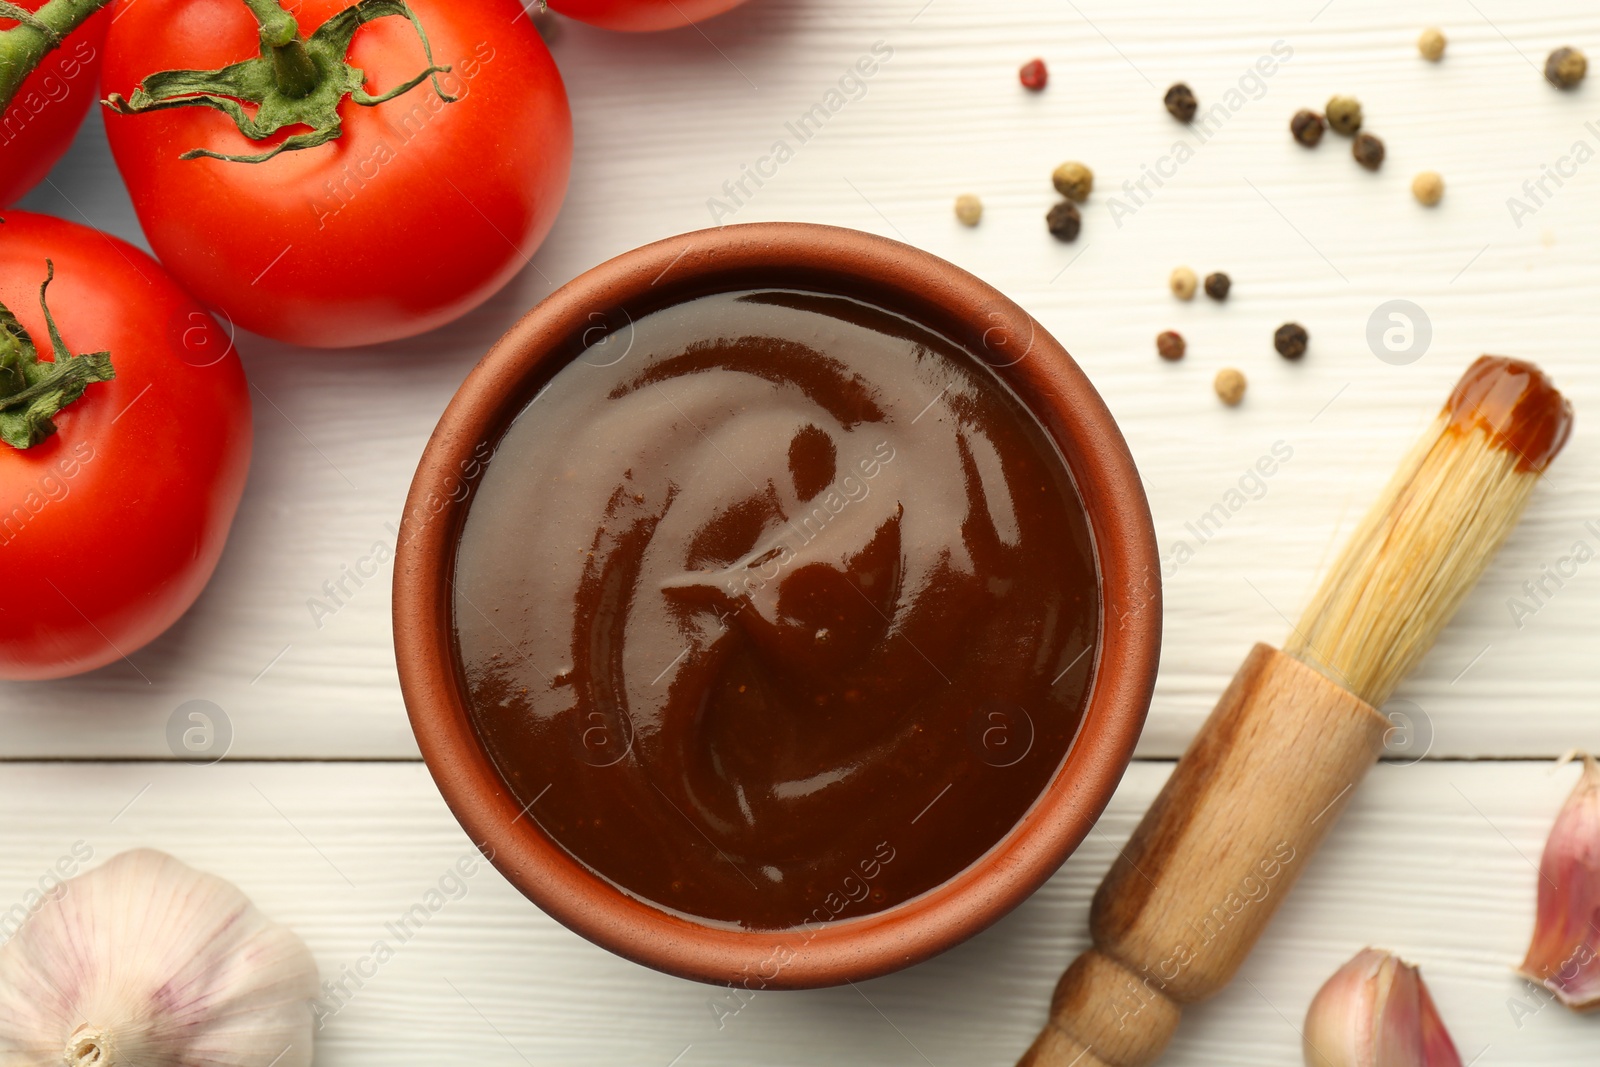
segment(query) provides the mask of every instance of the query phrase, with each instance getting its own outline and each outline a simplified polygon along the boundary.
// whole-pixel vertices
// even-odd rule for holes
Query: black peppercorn
[[[1197,102],[1193,92],[1185,83],[1180,82],[1172,85],[1167,91],[1164,98],[1165,107],[1173,117],[1184,123],[1193,122],[1197,109]]]
[[[1278,353],[1286,359],[1299,360],[1307,350],[1309,338],[1306,329],[1298,323],[1290,322],[1279,327],[1275,333],[1274,344]]]
[[[1077,239],[1081,226],[1081,216],[1076,206],[1070,200],[1063,200],[1050,209],[1046,216],[1047,226],[1051,234],[1060,240],[1069,242]]]
[[[1178,361],[1184,357],[1186,350],[1186,343],[1182,336],[1175,331],[1168,330],[1158,334],[1156,341],[1158,354],[1163,360],[1172,361]]]
[[[1385,158],[1385,148],[1383,142],[1375,136],[1368,133],[1358,133],[1354,139],[1352,146],[1352,153],[1357,162],[1366,169],[1374,171],[1379,169]]]
[[[1226,300],[1231,289],[1231,279],[1226,273],[1215,272],[1206,276],[1204,283],[1204,288],[1207,295],[1214,300],[1222,301]]]
[[[1296,112],[1291,121],[1290,126],[1292,135],[1297,142],[1306,147],[1314,147],[1321,141],[1326,125],[1325,121],[1321,115],[1307,109],[1303,109]]]
[[[1573,89],[1584,80],[1587,72],[1587,59],[1581,51],[1568,47],[1561,47],[1550,53],[1545,66],[1545,77],[1554,85],[1564,90]]]

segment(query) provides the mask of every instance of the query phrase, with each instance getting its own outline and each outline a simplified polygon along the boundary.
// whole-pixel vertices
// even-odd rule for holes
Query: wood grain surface
[[[1600,551],[1600,465],[1588,413],[1599,408],[1600,162],[1573,162],[1578,141],[1600,154],[1600,84],[1561,94],[1540,80],[1544,54],[1566,43],[1600,54],[1600,10],[1576,0],[1256,0],[1003,0],[757,0],[701,28],[652,36],[610,35],[565,22],[552,42],[573,101],[577,147],[571,194],[554,232],[524,274],[484,308],[438,333],[368,351],[310,352],[240,335],[255,402],[257,445],[251,483],[217,579],[177,628],[127,661],[72,682],[0,688],[0,893],[13,901],[77,839],[103,856],[150,844],[236,880],[268,911],[303,932],[330,979],[353,962],[468,849],[417,759],[394,677],[387,566],[320,626],[308,604],[344,568],[389,545],[408,479],[432,425],[464,373],[515,319],[560,283],[629,247],[717,222],[789,219],[847,225],[903,239],[961,264],[1018,300],[1075,353],[1117,416],[1142,471],[1168,567],[1163,670],[1138,761],[1101,826],[1047,887],[991,932],[915,970],[853,989],[759,996],[717,1027],[714,991],[640,970],[567,934],[485,869],[326,1026],[319,1064],[1010,1064],[1034,1036],[1061,968],[1085,945],[1090,892],[1253,641],[1280,642],[1335,549],[1470,359],[1486,351],[1538,360],[1575,402],[1577,431],[1519,529],[1443,640],[1398,695],[1394,759],[1374,772],[1231,988],[1188,1014],[1165,1063],[1295,1064],[1301,1015],[1320,980],[1367,942],[1418,960],[1467,1059],[1486,1065],[1591,1062],[1595,1027],[1531,997],[1510,973],[1530,931],[1538,848],[1575,771],[1549,774],[1547,759],[1575,745],[1598,746],[1600,563],[1573,560]],[[143,241],[95,117],[65,162],[24,204]],[[731,216],[709,204],[879,41],[894,55]],[[1289,140],[1288,117],[1338,91],[1358,95],[1389,159],[1376,176],[1358,168],[1338,136],[1309,152]],[[203,769],[174,762],[168,722],[191,699],[219,707],[231,732],[230,761]],[[1044,232],[1053,166],[1082,159],[1098,174],[1078,242],[1063,246]],[[1428,349],[1400,366],[1375,355],[1368,326],[1390,300],[1410,300],[1429,323]],[[1183,78],[1209,107],[1239,88],[1238,104],[1204,141],[1161,110],[1161,91]],[[1173,301],[1164,280],[1176,264],[1233,276],[1228,303]],[[1272,352],[1272,331],[1290,319],[1310,329],[1311,352],[1293,365]],[[1242,407],[1223,409],[1209,384],[1221,366],[1242,368],[1252,384]],[[1440,170],[1449,190],[1433,211],[1411,200],[1412,174]],[[1443,64],[1424,63],[1413,42],[1432,23],[1451,37]],[[1016,67],[1038,54],[1052,67],[1044,94],[1021,91]],[[978,229],[958,226],[950,202],[970,190],[987,204]],[[1179,365],[1156,359],[1154,334],[1171,327],[1189,339]],[[1257,483],[1244,475],[1280,441],[1293,454]],[[1568,572],[1534,605],[1522,590],[1549,567]],[[1524,189],[1550,166],[1572,172],[1534,201]],[[1190,527],[1224,509],[1203,539]]]
[[[1068,961],[1088,947],[1089,898],[1169,772],[1168,764],[1140,761],[1133,765],[1106,815],[1080,849],[1039,893],[986,933],[911,971],[851,987],[798,993],[764,992],[742,1002],[725,991],[659,975],[598,950],[542,915],[488,867],[452,882],[446,878],[471,847],[419,764],[228,762],[210,767],[138,763],[11,763],[0,782],[0,913],[14,905],[77,841],[89,845],[96,863],[128,847],[155,846],[235,881],[269,914],[301,932],[331,982],[388,940],[395,956],[348,998],[332,998],[316,1061],[324,1065],[555,1064],[700,1065],[809,1067],[818,1063],[1010,1067],[1042,1026],[1053,985]],[[1513,971],[1531,935],[1538,849],[1578,770],[1531,762],[1426,763],[1375,767],[1232,985],[1214,1000],[1189,1009],[1163,1064],[1279,1067],[1300,1062],[1297,1028],[1319,984],[1363,945],[1378,944],[1419,963],[1466,1062],[1576,1066],[1592,1062],[1595,1022],[1544,1004]],[[445,904],[403,945],[386,926],[442,886]]]

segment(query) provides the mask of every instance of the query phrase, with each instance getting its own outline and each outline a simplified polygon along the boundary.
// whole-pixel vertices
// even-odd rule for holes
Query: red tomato
[[[640,32],[680,28],[719,15],[741,4],[745,0],[550,0],[549,7],[559,13],[604,29]]]
[[[230,337],[146,255],[122,240],[58,219],[9,210],[0,233],[0,301],[17,316],[46,360],[51,347],[38,293],[50,259],[55,267],[47,301],[72,355],[109,351],[116,379],[93,384],[53,419],[58,432],[25,451],[0,442],[0,679],[46,679],[88,671],[131,654],[167,629],[196,599],[218,563],[247,476],[252,438],[248,385]]]
[[[42,179],[68,148],[96,95],[108,13],[102,10],[67,38],[64,44],[50,53],[24,82],[0,120],[0,206],[12,204]],[[20,0],[23,8],[36,11],[46,0]],[[0,30],[16,25],[13,20],[0,19]]]
[[[289,130],[261,143],[248,139],[220,112],[196,107],[106,117],[111,146],[152,249],[184,287],[246,329],[294,343],[322,347],[362,345],[409,336],[443,325],[483,303],[524,267],[552,225],[565,192],[572,153],[571,119],[564,88],[552,58],[516,0],[411,0],[439,65],[454,67],[439,80],[458,101],[446,104],[427,82],[388,103],[366,108],[347,98],[338,106],[344,134],[321,147],[283,153],[262,164],[178,157],[196,147],[234,155],[258,154],[282,142]],[[259,55],[259,29],[248,7],[237,0],[121,0],[106,45],[105,88],[128,96],[144,76],[168,69],[213,69]],[[388,16],[357,29],[348,61],[365,72],[367,91],[378,95],[426,70],[424,50],[407,20]],[[303,0],[293,7],[304,37],[350,4],[348,0]]]

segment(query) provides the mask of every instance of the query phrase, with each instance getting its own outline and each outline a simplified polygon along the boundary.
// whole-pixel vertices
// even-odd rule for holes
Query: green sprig
[[[65,345],[47,302],[47,290],[54,277],[53,262],[47,260],[47,278],[40,288],[40,304],[47,323],[54,362],[41,361],[31,336],[5,304],[0,304],[0,440],[19,449],[29,449],[56,433],[53,417],[81,397],[90,383],[112,381],[116,375],[108,351],[73,356]]]
[[[310,149],[337,139],[343,133],[338,107],[346,97],[361,106],[375,106],[390,101],[429,80],[442,101],[456,102],[437,79],[452,68],[435,64],[426,31],[405,0],[363,0],[329,18],[309,38],[301,40],[292,19],[276,3],[246,0],[263,28],[260,56],[213,71],[175,70],[149,75],[129,99],[113,93],[104,103],[116,113],[130,115],[187,107],[207,107],[226,114],[244,136],[259,142],[290,126],[308,126],[268,152],[250,155],[224,154],[200,147],[183,153],[181,159],[209,158],[240,163],[262,163],[283,152]],[[364,91],[365,72],[348,63],[347,57],[355,32],[366,23],[385,17],[405,17],[415,29],[427,59],[427,68],[398,87],[377,96]],[[255,105],[253,116],[243,105]]]

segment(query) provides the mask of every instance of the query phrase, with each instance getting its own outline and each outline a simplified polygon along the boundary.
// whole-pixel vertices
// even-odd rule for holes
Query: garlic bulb
[[[1600,929],[1596,929],[1596,913],[1600,908],[1600,769],[1593,758],[1583,755],[1583,773],[1551,829],[1541,861],[1534,935],[1519,974],[1546,987],[1566,1006],[1583,1012],[1600,1006]]]
[[[1388,952],[1367,947],[1339,970],[1323,985],[1308,1010],[1304,1032],[1304,1055],[1308,1067],[1461,1067],[1461,1059],[1416,968]]]
[[[312,999],[316,996],[317,970],[309,951],[295,934],[263,916],[240,890],[218,877],[194,870],[162,852],[139,850],[122,853],[100,867],[66,882],[0,950],[0,1065],[18,1067],[307,1067],[312,1061]]]

